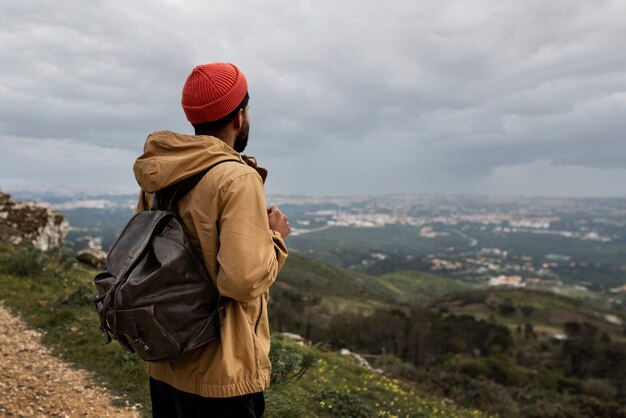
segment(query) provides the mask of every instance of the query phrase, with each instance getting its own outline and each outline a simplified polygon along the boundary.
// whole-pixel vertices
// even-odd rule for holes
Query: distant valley
[[[626,290],[626,199],[586,199],[483,196],[380,195],[379,196],[327,197],[268,196],[268,205],[277,204],[289,217],[295,231],[287,243],[293,251],[351,270],[377,275],[406,270],[428,272],[473,284],[546,289],[588,299],[602,299],[605,303],[623,308]],[[16,194],[16,198],[43,201],[62,212],[71,224],[66,246],[74,250],[85,247],[88,240],[97,240],[106,251],[132,214],[136,200],[136,195],[83,195],[67,196]]]

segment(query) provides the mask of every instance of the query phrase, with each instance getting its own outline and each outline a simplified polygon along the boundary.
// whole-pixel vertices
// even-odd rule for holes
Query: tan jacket
[[[262,391],[269,386],[271,366],[269,359],[270,340],[267,307],[268,292],[287,256],[287,250],[279,232],[270,231],[263,184],[266,171],[257,167],[254,159],[242,156],[216,137],[185,135],[162,130],[149,135],[142,155],[136,161],[134,167],[135,176],[142,189],[137,210],[148,209],[152,192],[178,182],[221,162],[209,171],[192,191],[179,201],[178,211],[193,243],[200,248],[208,271],[223,296],[228,298],[223,312],[220,338],[171,362],[149,364],[149,375],[184,391],[208,397],[230,397]]]

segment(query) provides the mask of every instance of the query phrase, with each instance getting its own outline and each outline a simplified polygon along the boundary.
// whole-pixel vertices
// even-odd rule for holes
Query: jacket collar
[[[249,166],[255,169],[261,177],[263,182],[265,182],[268,173],[267,169],[264,168],[259,166],[255,157],[249,156],[242,154],[240,154],[242,161],[244,162]]]

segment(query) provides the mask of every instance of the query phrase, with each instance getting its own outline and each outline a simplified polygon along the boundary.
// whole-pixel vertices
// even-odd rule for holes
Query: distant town
[[[407,226],[415,228],[415,235],[423,240],[450,242],[452,246],[425,254],[405,254],[406,259],[421,257],[434,273],[483,281],[490,286],[504,286],[519,287],[548,285],[557,288],[563,286],[564,271],[579,272],[608,269],[593,257],[585,256],[585,249],[589,248],[593,254],[604,248],[619,251],[626,241],[626,199],[592,199],[536,198],[491,196],[369,196],[346,198],[273,197],[276,203],[289,206],[315,208],[298,214],[293,235],[305,241],[307,233],[315,235],[330,228],[383,228],[391,226]],[[377,248],[360,262],[366,268],[384,262],[394,254]],[[617,268],[612,270],[613,279],[609,282],[620,285],[605,288],[608,292],[618,293],[626,291],[626,274],[623,269]],[[597,284],[591,276],[585,280],[582,273],[577,275],[575,289],[585,291]],[[546,247],[546,251],[537,251],[537,246]],[[523,252],[523,247],[533,248],[527,253]]]

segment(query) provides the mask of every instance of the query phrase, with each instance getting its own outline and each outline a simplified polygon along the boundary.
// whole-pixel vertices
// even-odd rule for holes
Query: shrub
[[[583,384],[579,379],[572,377],[561,376],[557,378],[557,382],[559,391],[561,391],[578,394],[583,392]]]
[[[351,393],[344,393],[334,390],[323,390],[316,398],[320,406],[320,416],[327,416],[351,418],[366,418],[376,416],[376,412],[369,406],[367,402],[363,402],[359,395]]]
[[[41,273],[45,269],[49,262],[48,257],[41,251],[32,245],[27,245],[5,255],[6,258],[3,263],[7,272],[12,275],[23,277],[36,275]]]
[[[484,361],[479,359],[478,360],[470,359],[465,359],[459,362],[458,369],[460,372],[473,378],[478,378],[476,377],[482,376],[487,378],[491,378],[491,372],[490,368],[486,365]]]
[[[384,356],[384,371],[410,380],[417,380],[420,375],[416,367],[411,364],[392,354],[388,354]],[[375,367],[383,367],[383,361],[379,361],[375,363]]]
[[[503,303],[501,303],[498,307],[499,313],[504,316],[509,316],[515,313],[516,312],[516,308],[511,301],[508,300]]]
[[[526,370],[515,365],[507,358],[500,356],[491,356],[491,357],[475,359],[455,359],[446,363],[448,370],[452,368],[472,378],[484,377],[506,386],[521,386],[529,381],[529,375]]]
[[[285,343],[280,337],[273,337],[271,342],[270,359],[272,364],[271,383],[275,384],[287,381],[291,379],[299,380],[315,361],[315,355],[308,351],[298,350],[295,346]]]
[[[600,399],[607,400],[613,400],[618,392],[616,388],[609,381],[605,379],[590,379],[584,382],[584,390],[586,394],[593,396]]]
[[[507,389],[491,380],[487,380],[483,378],[474,379],[462,374],[456,374],[446,373],[436,377],[438,384],[443,390],[443,395],[452,399],[456,402],[467,407],[476,408],[488,413],[504,417],[517,416],[522,416],[518,413],[518,405],[512,397],[510,393]]]
[[[536,378],[536,384],[541,388],[547,390],[558,390],[558,379],[563,376],[561,372],[557,371],[549,370],[543,370],[539,372]]]
[[[497,356],[499,357],[490,357],[485,360],[490,370],[492,378],[498,383],[508,386],[520,386],[524,384],[529,380],[528,375],[525,370],[515,365],[508,358]]]
[[[68,305],[75,306],[88,306],[93,307],[93,301],[95,294],[93,286],[88,286],[83,284],[76,288],[75,290],[65,297],[59,300],[56,304],[58,306]]]
[[[617,418],[626,418],[626,413],[625,409],[623,406],[616,403],[606,403],[590,397],[581,396],[576,399],[583,416],[590,417]]]

